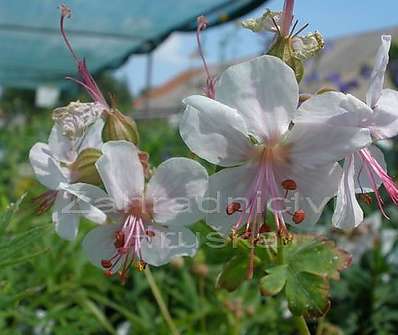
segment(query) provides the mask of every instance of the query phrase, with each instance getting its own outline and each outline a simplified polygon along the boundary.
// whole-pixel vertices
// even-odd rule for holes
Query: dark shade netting
[[[245,14],[265,2],[257,0],[116,0],[109,1],[89,0],[71,0],[64,3],[72,9],[72,18],[65,22],[66,31],[77,53],[86,59],[91,72],[96,73],[104,69],[118,67],[133,53],[147,53],[155,48],[173,31],[188,31],[196,28],[196,16],[207,15],[210,25],[222,23]],[[59,6],[62,2],[51,0],[0,0],[0,86],[6,86],[34,88],[40,85],[50,85],[59,86],[64,84],[64,76],[76,73],[73,61],[66,49],[59,31]]]

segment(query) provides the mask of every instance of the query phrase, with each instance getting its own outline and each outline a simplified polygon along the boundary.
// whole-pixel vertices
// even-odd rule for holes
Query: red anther
[[[259,232],[260,233],[264,233],[271,232],[271,228],[266,224],[264,224],[260,227]]]
[[[361,193],[360,198],[363,202],[369,206],[371,205],[372,201],[372,197],[368,194],[362,194]]]
[[[145,233],[148,237],[154,237],[155,236],[155,232],[151,230],[146,230]]]
[[[295,181],[291,179],[287,179],[283,181],[282,182],[281,184],[282,186],[285,190],[295,190],[297,189],[297,185]]]
[[[238,211],[241,211],[241,207],[240,203],[236,202],[233,202],[227,205],[229,206],[226,207],[226,211],[227,215],[231,215]]]
[[[104,259],[102,260],[101,261],[101,266],[106,269],[111,268],[112,266],[112,262],[110,260]]]
[[[125,240],[124,233],[121,231],[117,231],[115,235],[115,240],[114,244],[115,248],[119,249],[123,247]]]
[[[110,277],[112,277],[113,274],[111,270],[108,270],[104,272],[105,276]]]
[[[302,209],[298,209],[300,210],[295,211],[292,217],[292,219],[295,224],[299,224],[304,221],[305,217],[305,214],[303,210]]]

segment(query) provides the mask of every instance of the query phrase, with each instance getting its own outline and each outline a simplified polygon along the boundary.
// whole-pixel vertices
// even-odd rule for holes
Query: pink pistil
[[[281,32],[282,36],[288,36],[290,27],[292,23],[293,19],[294,0],[285,0],[281,23]]]
[[[197,19],[197,26],[196,35],[198,50],[203,63],[203,66],[207,77],[206,82],[206,86],[202,89],[204,89],[205,94],[208,98],[215,99],[215,78],[213,78],[210,74],[205,57],[203,51],[200,38],[200,33],[206,29],[208,25],[208,21],[206,17],[204,16],[199,16]]]
[[[375,194],[379,209],[386,218],[389,219],[384,210],[383,207],[384,204],[376,183],[375,175],[380,178],[384,186],[392,201],[396,205],[398,205],[398,189],[397,185],[391,176],[389,176],[386,170],[380,165],[367,148],[365,148],[360,150],[359,154],[365,164],[364,165],[370,182],[373,190]]]
[[[94,101],[102,104],[105,108],[110,109],[106,101],[92,76],[88,70],[84,59],[80,59],[73,49],[68,39],[64,29],[64,20],[71,17],[71,10],[65,5],[60,6],[61,11],[60,26],[61,33],[67,47],[75,61],[80,75],[81,76],[81,80],[76,79],[69,77],[66,78],[75,82],[82,86],[86,89],[88,93]]]

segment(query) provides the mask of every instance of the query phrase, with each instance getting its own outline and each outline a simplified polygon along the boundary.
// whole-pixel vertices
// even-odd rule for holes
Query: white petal
[[[118,210],[119,209],[125,209],[134,198],[139,198],[143,195],[144,185],[144,175],[142,166],[138,156],[138,150],[133,143],[125,141],[111,141],[104,144],[102,148],[103,155],[96,161],[96,166],[107,192],[113,199]]]
[[[78,140],[80,144],[78,150],[79,152],[87,148],[93,148],[100,149],[103,143],[102,140],[102,132],[104,125],[104,119],[100,118],[97,120],[91,125],[86,129],[82,137]]]
[[[241,163],[247,159],[252,149],[249,139],[247,127],[243,119],[236,110],[220,103],[216,101],[203,96],[196,95],[186,98],[183,102],[187,106],[180,122],[180,134],[186,144],[194,153],[212,163],[223,166],[232,166]]]
[[[395,137],[398,133],[398,92],[390,89],[386,89],[381,92],[381,95],[375,107],[374,112],[374,116],[370,125],[370,128],[373,136],[378,139],[385,139]]]
[[[48,140],[48,144],[51,151],[56,158],[61,161],[66,162],[73,162],[77,156],[77,152],[75,146],[75,141],[70,139],[62,134],[62,131],[59,125],[55,124],[52,129]]]
[[[298,85],[293,70],[278,58],[271,56],[261,56],[249,61],[234,65],[230,67],[225,71],[217,82],[216,91],[216,100],[238,110],[244,119],[250,132],[262,138],[266,138],[283,133],[287,130],[297,108],[298,102]]]
[[[355,163],[354,161],[355,169],[355,173],[354,177],[355,183],[355,189],[356,193],[369,193],[374,191],[372,187],[372,183],[370,182],[369,177],[363,162],[362,158],[359,154],[355,154]],[[378,163],[383,167],[386,172],[387,170],[387,165],[385,161],[383,152],[379,148],[374,145],[369,145],[367,148]],[[377,186],[380,187],[383,181],[374,173],[373,176]]]
[[[298,227],[309,226],[315,224],[318,220],[323,211],[324,207],[332,197],[336,194],[339,182],[341,178],[341,168],[337,163],[312,169],[307,167],[294,164],[287,168],[283,168],[276,170],[277,177],[281,184],[285,179],[291,179],[295,181],[297,185],[296,191],[289,191],[285,204],[287,210],[291,213],[300,210],[304,210],[304,220]],[[287,223],[292,223],[292,219],[291,214],[285,213],[284,217]]]
[[[193,233],[189,229],[182,227],[176,227],[167,229],[160,227],[152,227],[150,229],[155,235],[148,240],[142,241],[141,254],[144,261],[149,264],[155,266],[159,266],[168,263],[173,258],[177,256],[192,256],[195,254],[198,247],[198,241]]]
[[[52,219],[55,225],[55,230],[58,235],[63,239],[68,240],[74,240],[77,236],[80,217],[78,205],[76,199],[72,195],[68,193],[63,191],[59,191],[56,200],[54,204],[54,209],[52,215]]]
[[[366,101],[368,105],[372,108],[376,105],[383,89],[385,72],[388,64],[389,58],[389,51],[391,44],[391,35],[382,35],[381,38],[381,46],[380,46],[376,56],[375,63],[373,71],[371,75],[370,84],[366,97]]]
[[[75,196],[77,201],[77,206],[79,209],[79,214],[91,221],[98,224],[102,224],[106,223],[108,216],[112,219],[116,218],[120,218],[119,213],[117,213],[113,199],[109,197],[105,191],[98,187],[88,184],[83,183],[67,184],[63,183],[58,187]]]
[[[198,163],[192,160],[184,158],[173,158],[164,162],[157,168],[155,173],[147,185],[146,198],[153,200],[154,219],[156,223],[168,225],[187,225],[195,222],[204,217],[204,213],[201,213],[198,208],[198,203],[204,195],[207,189],[208,177],[206,169]]]
[[[101,261],[106,259],[110,259],[116,252],[114,245],[115,233],[122,228],[120,224],[106,224],[97,227],[90,231],[85,237],[82,244],[85,253],[91,262],[99,268],[104,269],[101,265]],[[124,263],[122,259],[114,269],[115,273],[120,265]]]
[[[358,99],[351,95],[338,92],[329,92],[318,95],[315,95],[306,101],[300,106],[294,122],[297,123],[324,123],[335,126],[344,127],[368,127],[373,117],[373,112],[371,108]]]
[[[236,201],[246,203],[248,193],[256,175],[259,166],[245,164],[239,167],[231,168],[227,168],[220,171],[209,177],[209,188],[203,205],[204,209],[207,214],[206,219],[207,224],[223,235],[228,235],[231,231],[233,225],[238,221],[240,214],[237,212],[231,215],[227,215],[226,209],[229,204],[235,200]]]
[[[300,123],[294,125],[287,138],[287,143],[291,144],[290,155],[292,162],[297,162],[301,165],[311,168],[318,166],[336,162],[342,159],[346,156],[366,146],[371,143],[371,139],[369,130],[364,128],[344,127],[339,127],[322,124]]]
[[[102,189],[96,186],[84,183],[79,183],[69,184],[61,183],[60,188],[72,194],[82,201],[96,207],[105,213],[110,213],[116,211],[115,205],[113,199]]]
[[[31,149],[29,155],[30,162],[34,172],[39,182],[48,188],[53,190],[57,189],[59,183],[68,181],[65,174],[58,162],[52,157],[49,146],[43,143],[36,143]]]
[[[340,182],[336,201],[335,210],[332,219],[332,224],[336,227],[343,229],[352,229],[358,226],[363,220],[363,212],[356,198],[355,189],[355,161],[352,154],[345,159],[343,170],[343,175]]]

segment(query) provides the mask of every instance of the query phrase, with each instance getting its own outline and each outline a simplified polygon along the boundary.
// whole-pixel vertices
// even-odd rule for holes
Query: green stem
[[[149,266],[147,266],[144,271],[145,275],[145,276],[153,294],[158,305],[160,309],[162,315],[168,326],[170,330],[172,335],[179,335],[179,333],[172,319],[168,309],[162,297],[160,290],[157,285],[154,279],[150,270]]]
[[[277,264],[281,265],[284,264],[284,257],[282,237],[278,235],[277,238]]]
[[[311,334],[308,327],[306,322],[303,316],[294,316],[293,318],[300,335],[311,335]]]

